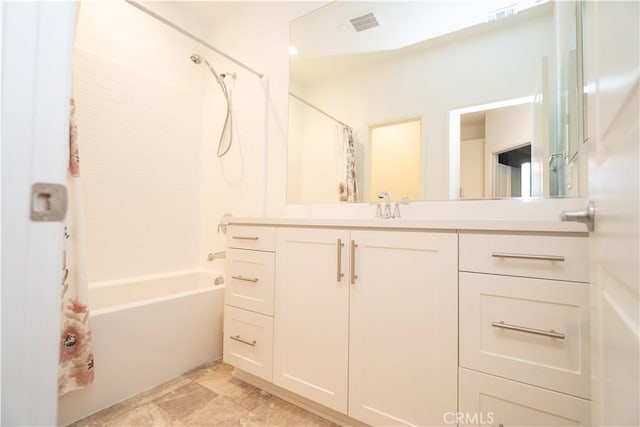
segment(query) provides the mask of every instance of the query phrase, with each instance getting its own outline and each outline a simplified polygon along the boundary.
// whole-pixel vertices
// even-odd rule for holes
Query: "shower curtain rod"
[[[220,55],[234,63],[246,69],[260,78],[264,78],[264,75],[232,57],[224,52],[218,49],[177,25],[152,11],[141,4],[134,0],[124,0],[124,1],[150,16],[188,37]]]
[[[289,95],[310,107],[334,121],[348,128],[349,129],[353,130],[353,127],[341,121],[329,114],[312,104],[289,91]]]

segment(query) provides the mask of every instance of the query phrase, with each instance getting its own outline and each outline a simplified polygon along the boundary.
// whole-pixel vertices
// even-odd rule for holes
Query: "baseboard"
[[[359,427],[368,425],[346,415],[312,401],[282,388],[268,381],[236,368],[234,367],[233,376],[238,379],[261,389],[286,401],[324,418],[336,424],[343,426],[355,426]]]

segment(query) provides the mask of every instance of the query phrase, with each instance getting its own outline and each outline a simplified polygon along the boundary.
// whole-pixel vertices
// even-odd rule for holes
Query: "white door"
[[[457,411],[457,322],[457,233],[434,233],[379,231],[351,231],[351,238],[356,244],[354,262],[351,266],[355,280],[351,287],[351,302],[349,364],[349,416],[372,425],[414,425],[429,426],[445,424],[444,414]]]
[[[59,346],[63,240],[63,225],[59,222],[31,222],[30,217],[30,189],[33,182],[65,183],[68,154],[69,102],[71,91],[71,69],[76,6],[74,2],[2,2],[2,172],[2,425],[55,425],[57,404],[57,373]]]
[[[592,391],[593,425],[640,425],[640,393],[639,389],[640,367],[640,334],[639,213],[639,94],[640,89],[639,52],[639,3],[635,1],[622,2],[586,2],[586,62],[588,93],[588,134],[590,148],[589,181],[590,198],[595,202],[597,213],[595,231],[591,236],[592,324]]]
[[[276,241],[276,282],[274,314],[274,364],[273,380],[275,384],[342,413],[347,413],[347,390],[349,306],[348,262],[347,249],[349,234],[348,230],[282,228],[277,230]]]

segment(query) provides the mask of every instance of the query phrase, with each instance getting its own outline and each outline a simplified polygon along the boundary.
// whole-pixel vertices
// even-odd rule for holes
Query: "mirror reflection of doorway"
[[[459,118],[459,126],[454,134],[459,143],[459,199],[469,199],[515,197],[530,197],[532,193],[531,186],[531,167],[533,131],[533,98],[523,98],[451,111],[452,115],[457,114]]]
[[[408,121],[372,126],[371,131],[371,171],[369,187],[369,201],[378,202],[378,194],[383,190],[387,191],[394,200],[399,200],[405,196],[410,200],[421,200],[421,138],[422,126],[421,119],[413,119]]]
[[[495,165],[495,174],[493,194],[494,197],[531,197],[531,143],[494,155]]]
[[[480,111],[471,113],[463,114],[460,119],[460,198],[465,199],[481,199],[485,197],[485,164],[484,160],[485,140],[485,111]]]

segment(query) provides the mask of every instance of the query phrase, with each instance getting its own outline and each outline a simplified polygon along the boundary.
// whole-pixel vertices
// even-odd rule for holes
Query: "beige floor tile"
[[[151,389],[122,402],[124,404],[135,406],[140,406],[153,401],[154,400],[181,387],[191,383],[191,380],[188,379],[181,376]]]
[[[171,416],[154,404],[152,402],[145,405],[137,407],[119,416],[112,419],[103,425],[105,427],[120,427],[125,426],[148,427],[167,427],[171,425],[173,420],[172,420]]]
[[[179,420],[189,427],[239,426],[260,425],[263,421],[254,414],[233,402],[230,398],[223,396],[219,396],[209,402],[203,407],[194,411],[187,416]]]
[[[252,412],[269,425],[278,426],[296,426],[301,424],[308,412],[279,398],[272,396],[266,402],[255,408]]]
[[[258,407],[267,403],[271,400],[272,396],[271,394],[255,387],[245,384],[242,394],[238,394],[230,397],[232,400],[244,408],[250,411],[254,410]]]
[[[184,377],[188,378],[193,381],[197,381],[204,378],[211,377],[216,377],[225,376],[230,377],[233,371],[233,367],[220,361],[216,361],[204,366],[186,373]]]
[[[95,413],[83,419],[77,421],[69,425],[69,427],[89,427],[102,426],[109,421],[122,415],[128,412],[135,407],[127,403],[121,402],[123,403],[118,403]]]
[[[228,365],[223,364],[221,360],[217,360],[206,364],[185,373],[181,377],[193,381],[197,379],[210,373],[216,372],[218,375],[222,372],[226,372],[230,367],[232,372],[232,368]]]
[[[255,387],[232,377],[233,369],[230,365],[219,362],[214,362],[183,375],[171,381],[74,423],[72,427],[142,427],[146,426],[169,427],[189,427],[240,426],[265,427],[282,426],[334,427],[334,424]]]
[[[212,400],[217,397],[216,393],[197,383],[192,382],[159,397],[152,402],[166,412],[174,419],[181,419],[193,412],[207,405]]]
[[[317,427],[340,427],[336,424],[315,414],[311,413],[307,413],[303,418],[301,422],[300,426]]]

